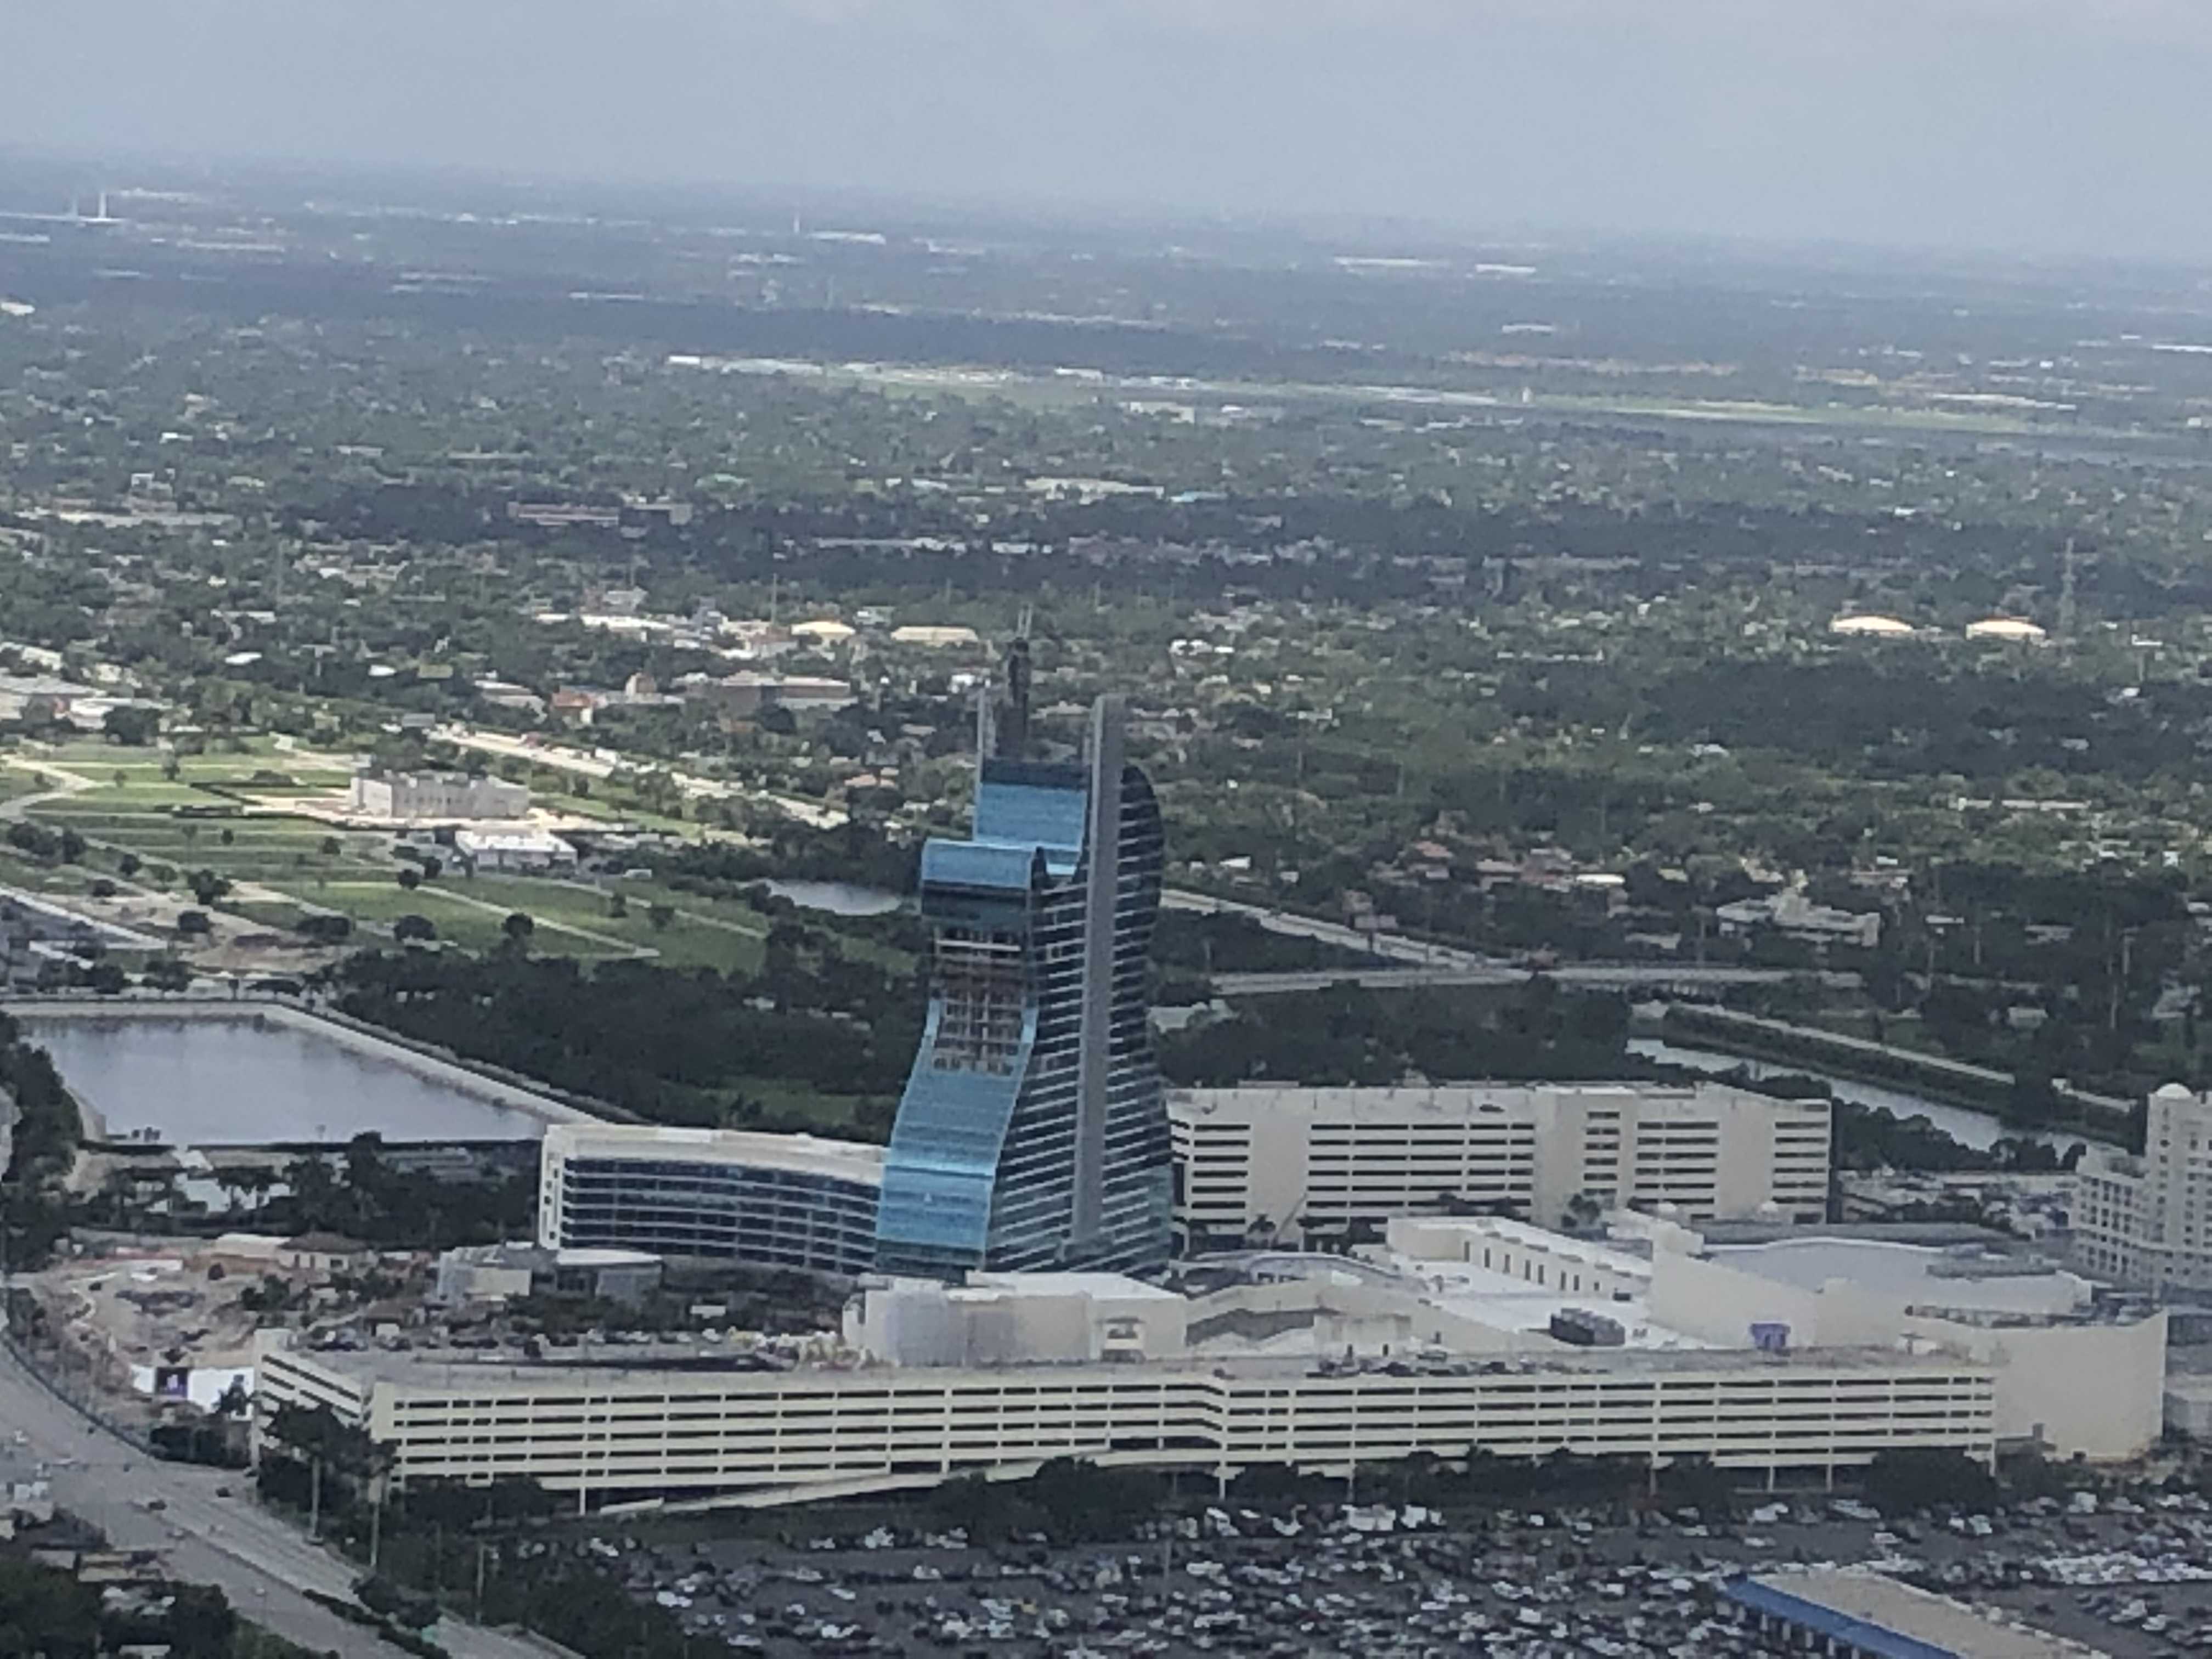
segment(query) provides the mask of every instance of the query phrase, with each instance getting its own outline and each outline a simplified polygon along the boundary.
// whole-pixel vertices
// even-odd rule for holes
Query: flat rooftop
[[[547,1154],[577,1159],[694,1161],[737,1166],[748,1165],[818,1175],[867,1185],[881,1185],[885,1151],[881,1146],[821,1138],[808,1134],[637,1125],[573,1123],[551,1126],[544,1139]]]
[[[289,1350],[289,1356],[351,1379],[433,1390],[473,1389],[521,1390],[570,1386],[597,1391],[667,1391],[687,1377],[723,1387],[733,1381],[755,1381],[764,1393],[801,1382],[879,1389],[891,1377],[906,1377],[921,1389],[1093,1377],[1121,1384],[1163,1377],[1280,1379],[1364,1375],[1382,1381],[1457,1376],[1610,1376],[1843,1372],[1953,1374],[1986,1369],[1940,1351],[1917,1354],[1884,1347],[1807,1348],[1777,1355],[1751,1350],[1564,1349],[1540,1353],[1456,1355],[1443,1362],[1373,1361],[1326,1368],[1310,1356],[1210,1360],[1200,1358],[1137,1362],[963,1367],[911,1367],[769,1358],[769,1352],[702,1343],[596,1346],[585,1351],[554,1351],[535,1360],[518,1352],[473,1350]]]
[[[970,1271],[963,1286],[955,1287],[950,1294],[985,1293],[998,1296],[1042,1297],[1085,1296],[1099,1300],[1184,1300],[1177,1291],[1121,1273],[1092,1271],[997,1273]]]
[[[1789,1620],[1885,1659],[2081,1659],[2100,1650],[2013,1622],[1989,1618],[1970,1606],[1863,1569],[1814,1568],[1759,1575],[1732,1583],[1725,1592],[1741,1605]]]
[[[1828,1102],[1783,1100],[1711,1079],[1684,1084],[1627,1080],[1617,1082],[1458,1083],[1420,1085],[1319,1086],[1262,1083],[1170,1090],[1170,1112],[1180,1117],[1255,1116],[1270,1113],[1348,1113],[1358,1115],[1422,1114],[1448,1116],[1510,1115],[1531,1112],[1545,1103],[1579,1103],[1597,1106],[1638,1104],[1715,1107],[1750,1105],[1785,1114],[1794,1109],[1825,1115]]]
[[[1709,1246],[1705,1255],[1713,1263],[1811,1291],[1838,1279],[1874,1294],[1905,1297],[1917,1304],[1969,1306],[1981,1310],[2041,1315],[2069,1314],[2092,1299],[2088,1283],[2054,1264],[2022,1254],[1984,1252],[1973,1245],[1938,1248],[1894,1241],[1822,1235],[1748,1245]]]
[[[1546,1288],[1503,1273],[1468,1263],[1392,1255],[1382,1260],[1402,1275],[1425,1303],[1477,1323],[1510,1332],[1547,1334],[1553,1316],[1576,1310],[1611,1318],[1622,1327],[1626,1347],[1638,1350],[1711,1347],[1702,1340],[1651,1321],[1645,1295],[1638,1294],[1623,1302],[1597,1290],[1571,1292],[1555,1286]]]

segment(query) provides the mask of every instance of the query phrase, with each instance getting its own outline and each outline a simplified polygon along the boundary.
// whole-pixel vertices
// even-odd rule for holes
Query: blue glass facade
[[[1171,1153],[1164,1091],[1152,1053],[1146,994],[1147,963],[1160,892],[1164,837],[1158,810],[1143,772],[1122,763],[1119,700],[1103,698],[1095,713],[1087,766],[999,758],[982,767],[970,840],[929,842],[921,862],[921,908],[933,933],[932,1000],[923,1036],[899,1109],[887,1158],[877,1228],[877,1265],[881,1271],[952,1278],[963,1272],[1084,1267],[1139,1272],[1164,1266],[1170,1255]]]

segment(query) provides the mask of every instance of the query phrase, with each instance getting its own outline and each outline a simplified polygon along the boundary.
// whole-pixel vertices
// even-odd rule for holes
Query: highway
[[[316,1652],[389,1659],[394,1651],[370,1631],[347,1622],[306,1597],[305,1589],[349,1599],[357,1571],[253,1502],[249,1474],[159,1462],[91,1423],[33,1377],[11,1352],[0,1352],[0,1471],[11,1480],[34,1479],[42,1464],[56,1504],[100,1529],[117,1549],[159,1551],[168,1577],[220,1587],[241,1614]],[[526,1639],[447,1619],[432,1635],[459,1659],[546,1659],[551,1650]],[[144,1506],[157,1499],[165,1506],[158,1513]]]
[[[1769,968],[1663,963],[1570,963],[1540,969],[1483,953],[1389,933],[1371,934],[1348,926],[1185,890],[1170,890],[1162,896],[1164,908],[1194,913],[1243,916],[1277,933],[1334,945],[1383,961],[1331,969],[1216,975],[1212,981],[1221,995],[1262,995],[1316,990],[1349,981],[1368,988],[1405,988],[1425,985],[1498,986],[1519,983],[1537,971],[1565,988],[1691,994],[1728,987],[1782,982],[1794,976],[1789,970]],[[1856,987],[1856,975],[1822,974],[1828,983]]]
[[[1365,988],[1399,989],[1439,986],[1507,986],[1522,983],[1536,973],[1565,988],[1689,994],[1729,987],[1782,982],[1794,976],[1788,971],[1772,969],[1643,963],[1571,963],[1539,969],[1519,964],[1498,963],[1468,968],[1374,967],[1323,970],[1217,975],[1211,981],[1218,994],[1226,997],[1276,994],[1318,990],[1348,982]]]
[[[1350,927],[1255,904],[1179,889],[1170,889],[1162,895],[1164,908],[1201,914],[1241,915],[1285,936],[1308,938],[1387,960],[1437,969],[1481,969],[1509,966],[1498,959],[1476,952],[1389,933],[1371,934]]]

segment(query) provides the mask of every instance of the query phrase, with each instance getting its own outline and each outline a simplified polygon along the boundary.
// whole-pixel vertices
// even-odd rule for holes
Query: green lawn
[[[652,883],[621,882],[611,890],[621,894],[626,914],[618,917],[609,915],[610,896],[562,882],[524,878],[481,876],[472,878],[443,878],[436,884],[464,896],[530,914],[537,922],[564,924],[657,952],[655,959],[671,967],[710,967],[721,971],[756,972],[763,962],[766,921],[741,905],[719,910],[702,903],[690,903]],[[588,943],[555,933],[549,939],[542,930],[533,949],[568,952],[573,945],[592,950]],[[680,913],[664,929],[653,927],[648,907],[665,902]],[[681,913],[686,910],[711,921],[697,921]]]
[[[94,744],[70,744],[39,758],[94,781],[94,787],[32,808],[33,818],[54,829],[70,828],[93,843],[82,866],[53,870],[9,860],[9,878],[44,890],[79,891],[92,875],[115,875],[119,848],[181,872],[207,868],[235,882],[270,888],[305,908],[342,911],[366,928],[385,929],[401,915],[419,914],[435,924],[441,939],[472,951],[497,947],[505,915],[523,910],[539,924],[532,948],[538,952],[599,960],[645,951],[665,966],[750,973],[762,966],[768,922],[744,902],[678,892],[654,881],[616,881],[602,891],[578,884],[525,877],[445,875],[414,890],[399,888],[387,860],[388,836],[345,831],[312,819],[258,816],[180,817],[177,810],[222,806],[225,801],[195,783],[243,783],[258,764],[286,772],[305,787],[337,786],[348,774],[328,757],[282,755],[258,743],[254,755],[220,754],[180,757],[177,779],[164,778],[160,757]],[[596,798],[550,802],[581,816],[651,819],[653,815]],[[845,946],[856,956],[901,971],[912,968],[902,954],[856,938]],[[289,903],[246,901],[240,912],[274,927],[299,919]],[[52,781],[12,768],[0,769],[0,787],[19,794],[51,787]],[[650,909],[665,903],[677,914],[664,927],[653,927]],[[625,914],[610,915],[610,894],[619,893]],[[675,820],[653,820],[676,830],[697,830]],[[343,850],[333,856],[321,850],[335,838]]]
[[[501,945],[502,914],[492,914],[446,896],[435,884],[409,891],[391,880],[349,877],[331,879],[325,884],[290,882],[281,889],[305,903],[343,912],[356,922],[386,928],[400,915],[421,915],[434,925],[440,939],[470,951],[485,951]],[[580,940],[549,935],[541,946],[548,952],[589,957],[617,954]]]

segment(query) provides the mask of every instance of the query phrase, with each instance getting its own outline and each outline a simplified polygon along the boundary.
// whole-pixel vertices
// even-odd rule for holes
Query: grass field
[[[182,875],[204,868],[267,895],[240,894],[231,906],[272,927],[285,927],[319,909],[346,914],[372,944],[401,915],[419,914],[434,924],[440,939],[471,951],[495,948],[506,915],[522,910],[537,924],[532,951],[589,960],[646,955],[670,967],[756,972],[763,963],[768,921],[742,902],[680,893],[656,882],[621,880],[602,890],[575,881],[507,876],[460,877],[451,870],[411,891],[399,887],[386,834],[343,830],[312,819],[229,813],[238,803],[214,787],[243,788],[257,768],[283,773],[301,787],[340,787],[350,775],[349,764],[332,757],[280,752],[258,739],[251,753],[179,757],[175,778],[165,777],[160,757],[95,743],[64,745],[0,767],[0,797],[56,789],[64,779],[25,768],[25,761],[65,773],[86,785],[29,808],[29,817],[52,830],[71,829],[90,843],[82,864],[52,866],[10,858],[5,878],[39,890],[78,893],[93,876],[117,877],[123,853]],[[902,954],[865,939],[848,939],[851,954],[900,971],[912,967]],[[647,814],[599,800],[562,799],[562,809],[636,823]],[[674,913],[663,927],[652,924],[656,904]],[[624,915],[611,915],[610,894],[619,893]],[[193,809],[222,811],[224,816],[190,817]]]

